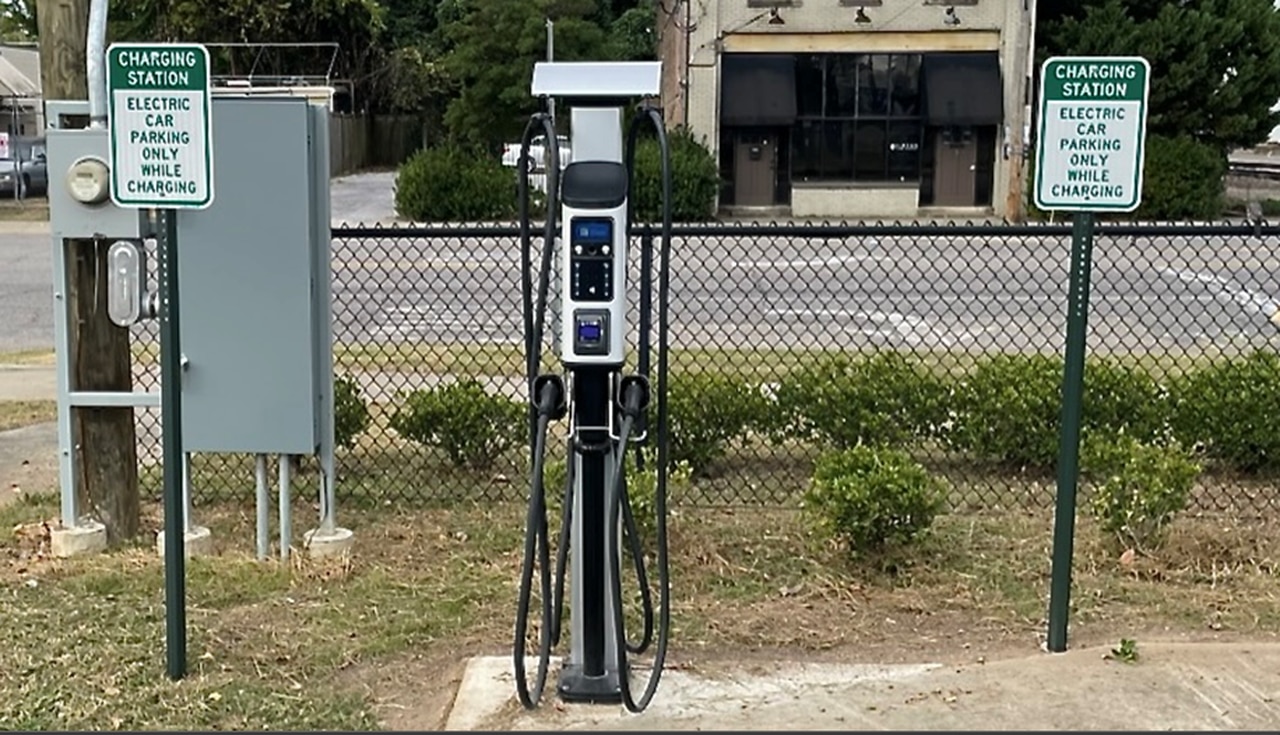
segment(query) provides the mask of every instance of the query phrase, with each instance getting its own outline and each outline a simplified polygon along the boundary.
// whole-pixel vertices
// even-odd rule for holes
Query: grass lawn
[[[0,352],[0,365],[15,365],[20,366],[43,365],[53,366],[56,358],[54,350],[27,350],[15,352]]]
[[[214,529],[219,555],[188,564],[190,677],[175,684],[164,677],[162,564],[149,540],[160,523],[158,507],[146,505],[143,538],[134,546],[89,559],[45,559],[43,520],[56,517],[56,497],[31,495],[0,510],[0,716],[2,729],[438,729],[466,656],[509,651],[525,509],[518,503],[460,503],[452,508],[342,509],[340,520],[358,534],[354,554],[341,560],[254,561],[252,509],[248,504],[200,506],[198,520]],[[786,510],[676,508],[671,524],[673,608],[671,665],[744,655],[856,661],[964,661],[1035,652],[1044,633],[1051,523],[1046,512],[944,515],[921,546],[872,560],[851,561],[834,545],[810,535],[801,515]],[[1167,547],[1156,556],[1124,560],[1086,519],[1078,524],[1072,644],[1114,643],[1121,637],[1221,636],[1272,637],[1280,630],[1280,526],[1186,517],[1175,523]],[[300,501],[294,526],[304,531],[315,510]]]
[[[48,221],[49,217],[48,200],[42,197],[19,201],[15,200],[11,197],[0,198],[0,221],[21,221],[25,222]]]
[[[52,421],[56,420],[57,405],[55,401],[40,400],[36,401],[18,401],[0,400],[0,431],[4,431],[34,424]]]

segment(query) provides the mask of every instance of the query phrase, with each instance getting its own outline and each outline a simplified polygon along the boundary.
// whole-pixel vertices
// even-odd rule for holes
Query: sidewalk
[[[19,492],[55,490],[58,483],[56,423],[50,422],[0,432],[0,504],[10,501]],[[56,388],[54,367],[50,365],[26,366],[0,365],[0,401],[56,400]]]
[[[1273,730],[1280,719],[1280,643],[1183,643],[1138,641],[1139,658],[1134,664],[1103,659],[1108,648],[1085,648],[1058,655],[1040,653],[991,662],[907,664],[840,663],[713,664],[666,672],[650,708],[639,716],[628,716],[615,706],[561,704],[550,689],[543,707],[532,713],[513,707],[514,685],[507,656],[471,660],[444,729],[581,730],[1053,730]],[[638,669],[632,678],[640,688],[649,672]]]

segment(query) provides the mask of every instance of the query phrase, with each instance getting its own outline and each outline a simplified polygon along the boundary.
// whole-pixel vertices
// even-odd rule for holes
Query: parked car
[[[9,146],[9,157],[0,158],[0,197],[9,198],[23,198],[46,195],[48,183],[46,146],[43,138],[28,139],[11,138]]]
[[[546,140],[544,135],[539,135],[532,139],[529,150],[529,160],[524,162],[525,169],[532,172],[545,170],[547,164],[546,157]],[[517,142],[503,145],[502,162],[504,166],[517,167],[521,144]],[[571,158],[571,148],[569,137],[561,134],[558,138],[559,144],[559,161],[561,169],[567,165]]]

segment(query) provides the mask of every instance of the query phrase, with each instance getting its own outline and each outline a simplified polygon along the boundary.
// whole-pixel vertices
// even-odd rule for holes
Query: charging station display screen
[[[573,223],[573,241],[608,242],[612,241],[612,222],[608,220],[587,220],[575,219]]]
[[[590,217],[575,217],[570,222],[570,298],[582,302],[606,302],[613,299],[613,246],[614,222],[612,218]]]

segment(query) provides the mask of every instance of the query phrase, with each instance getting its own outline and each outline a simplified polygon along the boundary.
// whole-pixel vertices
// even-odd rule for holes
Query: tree
[[[247,75],[260,49],[219,48],[217,44],[242,43],[338,43],[338,55],[332,71],[334,78],[355,80],[356,99],[366,104],[376,99],[372,93],[385,75],[390,49],[386,44],[388,10],[376,0],[283,0],[266,4],[253,0],[224,0],[216,4],[197,0],[112,0],[109,34],[113,41],[183,41],[209,44],[215,74]],[[258,58],[257,74],[279,76],[316,76],[329,72],[331,49],[295,48],[274,49]]]
[[[112,547],[135,537],[140,529],[140,496],[134,411],[126,407],[85,408],[72,409],[73,460],[77,466],[75,491],[81,514],[96,518],[105,528],[108,542]],[[130,331],[108,319],[107,294],[99,285],[108,281],[107,239],[71,239],[63,241],[68,260],[70,289],[57,308],[68,308],[68,339],[73,385],[81,391],[132,392]],[[39,13],[41,84],[46,99],[87,99],[88,91],[85,42],[89,9],[87,0],[64,0],[47,4],[50,12]],[[62,518],[67,527],[75,526],[81,518]]]
[[[611,59],[623,61],[647,61],[656,59],[657,49],[656,11],[655,0],[641,0],[638,4],[624,11],[610,24],[607,53]]]
[[[1041,54],[1142,55],[1152,64],[1149,132],[1173,138],[1186,136],[1226,152],[1259,144],[1280,121],[1280,113],[1270,110],[1280,96],[1280,13],[1271,0],[1189,0],[1180,4],[1159,0],[1065,0],[1047,5],[1042,25]]]
[[[34,0],[3,0],[3,6],[0,10],[0,40],[7,42],[35,40],[38,35]]]
[[[529,94],[533,65],[546,57],[546,18],[555,21],[555,59],[560,60],[600,59],[605,45],[605,31],[591,19],[599,9],[593,0],[474,0],[463,9],[456,0],[445,0],[450,7],[441,6],[440,15],[447,51],[441,60],[445,72],[460,85],[461,94],[449,104],[444,120],[451,136],[456,140],[490,146],[518,138],[529,115],[537,109],[537,101]]]

